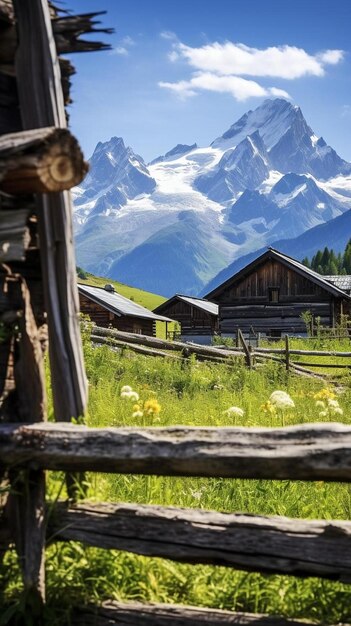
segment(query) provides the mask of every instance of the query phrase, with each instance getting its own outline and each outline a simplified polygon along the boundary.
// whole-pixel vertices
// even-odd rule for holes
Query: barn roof
[[[351,275],[327,275],[323,277],[329,282],[330,282],[336,286],[340,289],[348,293],[350,293],[351,289]]]
[[[107,291],[105,288],[82,284],[78,284],[78,291],[96,303],[99,304],[111,312],[118,316],[125,316],[142,318],[168,322],[173,320],[167,317],[153,313],[153,312],[138,304],[114,291]]]
[[[307,267],[295,259],[269,246],[267,250],[242,269],[206,295],[206,298],[216,298],[226,289],[230,287],[239,280],[240,280],[248,274],[255,270],[256,267],[268,259],[275,259],[294,270],[299,274],[304,276],[324,289],[333,295],[340,298],[347,299],[351,299],[351,296],[346,293],[339,285],[338,278],[342,279],[347,277],[324,276]]]
[[[177,300],[180,300],[212,315],[218,316],[218,305],[205,299],[188,296],[180,294],[175,294],[174,296],[154,309],[154,311],[161,311],[167,309],[169,305],[170,305]]]

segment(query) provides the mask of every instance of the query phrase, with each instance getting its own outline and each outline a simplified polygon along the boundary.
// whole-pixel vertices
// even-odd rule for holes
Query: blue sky
[[[111,44],[113,51],[71,55],[78,74],[73,77],[73,104],[70,110],[71,128],[79,139],[88,158],[98,141],[105,141],[115,134],[120,137],[147,161],[167,151],[178,143],[206,145],[220,135],[246,111],[258,107],[265,98],[287,93],[294,104],[298,104],[316,134],[323,137],[344,158],[351,161],[351,64],[350,45],[351,0],[148,0],[67,0],[67,5],[75,14],[106,9],[107,14],[101,17],[104,27],[115,27],[115,34],[94,36]]]

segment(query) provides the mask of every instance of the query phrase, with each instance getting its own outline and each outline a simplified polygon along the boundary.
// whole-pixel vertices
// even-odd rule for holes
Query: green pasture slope
[[[87,278],[85,279],[78,278],[78,283],[87,284],[99,287],[103,287],[108,283],[112,284],[115,288],[117,292],[124,296],[149,309],[152,310],[165,301],[165,297],[155,294],[123,284],[108,278],[98,277],[85,271]]]
[[[87,284],[99,287],[103,287],[108,283],[112,284],[115,288],[115,290],[123,296],[128,298],[150,310],[154,309],[167,299],[163,296],[132,287],[108,278],[98,277],[86,272],[83,273],[88,277],[84,280],[78,276],[78,283]],[[165,338],[165,322],[156,322],[156,336],[160,338]],[[178,327],[173,323],[169,323],[169,330],[172,331]]]
[[[331,386],[317,380],[288,376],[284,368],[271,363],[255,371],[248,371],[239,360],[228,365],[199,363],[192,358],[186,363],[137,355],[127,351],[122,354],[110,350],[107,346],[96,348],[90,343],[88,332],[85,328],[84,347],[90,394],[87,422],[90,426],[165,426],[178,424],[220,426],[263,426],[274,427],[322,420],[314,396],[325,388],[333,393]],[[302,579],[279,575],[263,575],[214,566],[180,564],[163,559],[144,557],[122,552],[90,548],[73,542],[51,544],[47,550],[47,623],[54,626],[68,624],[71,604],[90,602],[98,603],[110,598],[136,601],[181,603],[240,611],[269,613],[329,624],[351,623],[351,588],[347,584],[314,578]],[[275,514],[292,517],[332,519],[351,519],[351,493],[349,485],[318,482],[216,479],[97,474],[87,474],[88,497],[100,501],[145,503],[270,515]],[[0,606],[8,606],[18,594],[20,583],[14,554],[8,554],[0,578]],[[343,413],[337,418],[344,423],[351,424],[351,379],[344,375],[336,396]],[[295,408],[275,414],[268,412],[266,402],[275,389],[287,390],[295,404]],[[63,475],[51,472],[48,480],[51,499],[65,496]],[[135,401],[120,397],[122,385],[129,385],[140,394],[139,411],[135,406]],[[225,412],[232,405],[244,410],[243,417]],[[151,413],[141,411],[150,399],[154,408]]]

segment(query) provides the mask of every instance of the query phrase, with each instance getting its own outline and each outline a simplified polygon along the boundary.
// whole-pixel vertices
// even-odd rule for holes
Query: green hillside
[[[115,288],[118,293],[151,310],[155,308],[166,300],[166,298],[162,296],[136,288],[124,284],[108,278],[94,276],[94,275],[87,272],[84,272],[86,279],[81,278],[81,274],[79,270],[78,277],[78,283],[100,287],[104,287],[107,283],[111,283]]]

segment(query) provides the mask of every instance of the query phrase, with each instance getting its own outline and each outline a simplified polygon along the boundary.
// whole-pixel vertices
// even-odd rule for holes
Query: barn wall
[[[217,300],[220,306],[220,332],[225,335],[234,334],[239,327],[244,332],[249,332],[251,328],[258,332],[269,334],[280,333],[303,333],[307,330],[301,316],[304,311],[311,311],[314,317],[319,317],[322,325],[329,327],[336,323],[340,304],[331,294],[315,283],[276,260],[269,259],[256,268],[248,275],[224,291]],[[278,301],[273,303],[271,290],[278,290]]]
[[[169,317],[173,320],[178,321],[181,325],[181,335],[185,337],[189,335],[194,335],[198,336],[202,335],[207,336],[207,335],[211,336],[217,330],[218,324],[218,318],[183,301],[179,300],[172,303],[168,304],[162,308],[162,314]]]
[[[101,305],[96,303],[81,293],[79,295],[81,313],[88,315],[95,324],[102,327],[112,327],[125,332],[139,333],[151,336],[156,336],[155,320],[147,319],[130,316],[121,316],[119,317],[111,312]]]

